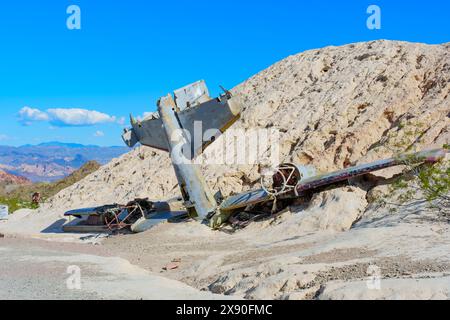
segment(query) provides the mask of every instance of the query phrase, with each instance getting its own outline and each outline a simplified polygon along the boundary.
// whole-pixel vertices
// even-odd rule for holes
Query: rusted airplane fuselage
[[[227,91],[219,97],[214,99],[210,98],[204,81],[199,81],[190,85],[175,91],[173,95],[169,94],[158,101],[157,108],[157,113],[141,121],[137,121],[132,118],[132,127],[124,132],[123,137],[126,144],[132,148],[138,141],[143,145],[152,147],[169,152],[184,202],[185,206],[191,217],[197,217],[203,220],[208,219],[215,215],[218,209],[218,204],[202,175],[198,164],[193,161],[195,156],[203,152],[206,147],[212,143],[239,118],[242,108],[237,98]],[[195,138],[200,135],[200,142]],[[194,132],[200,128],[201,132]]]

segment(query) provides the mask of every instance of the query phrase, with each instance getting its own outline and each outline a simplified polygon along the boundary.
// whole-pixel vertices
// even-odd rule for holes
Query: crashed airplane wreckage
[[[242,225],[242,214],[247,215],[246,221],[256,220],[258,216],[269,216],[277,212],[277,202],[305,197],[307,193],[385,168],[407,164],[435,163],[445,157],[447,151],[443,149],[424,151],[356,166],[317,176],[312,169],[292,164],[283,164],[278,167],[273,175],[261,177],[261,189],[238,194],[222,200],[220,196],[214,196],[203,178],[199,165],[194,163],[194,158],[200,154],[234,123],[240,116],[242,107],[238,97],[225,90],[223,94],[212,100],[204,81],[198,81],[160,99],[157,104],[157,112],[140,121],[131,118],[131,128],[124,131],[123,140],[130,148],[139,143],[143,145],[169,152],[181,193],[181,198],[167,201],[155,202],[144,199],[137,199],[125,205],[113,205],[69,211],[64,215],[78,218],[62,228],[67,232],[87,232],[127,230],[134,232],[141,232],[147,230],[160,223],[169,221],[181,221],[187,218],[191,218],[206,222],[215,230],[230,220],[237,226]],[[194,127],[196,122],[201,122],[203,142],[198,146],[189,138],[194,136]],[[190,157],[184,162],[187,153]]]

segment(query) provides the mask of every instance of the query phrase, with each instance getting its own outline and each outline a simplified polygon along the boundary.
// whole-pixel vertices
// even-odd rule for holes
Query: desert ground
[[[233,297],[202,292],[178,281],[168,279],[156,274],[151,273],[116,256],[106,247],[90,245],[71,244],[29,239],[11,238],[0,241],[0,263],[2,267],[0,279],[0,300],[18,299],[33,300],[104,300],[108,299],[119,300],[140,300],[144,299],[167,300],[178,300],[183,299],[198,300],[232,299]],[[80,285],[76,286],[71,277],[74,273],[74,267],[80,271]]]

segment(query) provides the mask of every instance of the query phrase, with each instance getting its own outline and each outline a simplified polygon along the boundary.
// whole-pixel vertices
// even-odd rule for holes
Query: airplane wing
[[[185,211],[165,211],[161,212],[157,212],[146,217],[142,217],[131,226],[131,232],[138,233],[146,231],[157,225],[173,220],[180,219],[180,220],[185,219],[189,217],[188,213]]]
[[[368,163],[325,174],[314,176],[300,181],[295,188],[289,193],[282,195],[282,198],[296,198],[306,191],[311,190],[340,182],[372,172],[398,165],[426,162],[432,163],[436,162],[445,157],[446,151],[442,149],[424,151],[407,155],[402,155],[398,157]],[[275,199],[274,196],[269,194],[263,189],[258,189],[229,197],[221,204],[220,209],[223,211],[231,211]]]
[[[187,108],[178,115],[183,128],[190,132],[191,137],[191,141],[202,141],[202,144],[197,146],[192,143],[192,149],[194,156],[201,153],[224,132],[239,119],[241,110],[241,105],[238,98],[227,94],[216,99],[212,99],[208,101],[191,108]]]
[[[169,151],[168,143],[163,128],[163,124],[161,119],[155,114],[154,114],[141,121],[137,121],[131,118],[132,129],[126,129],[122,137],[127,146],[132,147],[139,142],[143,145],[155,148],[161,150],[165,151]]]
[[[442,149],[435,150],[429,150],[411,154],[401,155],[401,156],[383,160],[379,160],[371,163],[359,165],[330,173],[316,176],[301,181],[297,186],[295,191],[296,195],[300,194],[301,192],[325,186],[330,185],[369,173],[394,166],[408,164],[415,164],[423,162],[427,162],[431,163],[436,162],[445,157],[446,151]]]
[[[64,216],[69,217],[73,216],[74,217],[83,217],[93,215],[99,215],[105,212],[106,211],[119,208],[120,206],[116,204],[112,204],[114,205],[105,205],[97,207],[82,208],[78,209],[72,210],[65,212]]]
[[[244,208],[248,206],[264,202],[269,200],[273,200],[272,196],[268,194],[265,190],[261,189],[251,191],[232,196],[223,201],[220,207],[220,209],[225,211],[229,211],[241,208]]]
[[[89,208],[83,208],[69,211],[65,212],[64,216],[69,217],[79,217],[92,215],[96,215],[98,207],[93,207]]]
[[[207,146],[213,142],[229,127],[237,120],[239,119],[242,107],[238,97],[227,91],[219,97],[214,99],[209,98],[209,93],[203,81],[200,81],[175,91],[174,95],[177,106],[177,114],[181,127],[190,133],[191,150],[193,155],[197,155],[202,152]],[[126,129],[122,137],[125,143],[131,148],[139,142],[143,145],[166,151],[170,151],[163,127],[163,123],[158,114],[153,114],[141,121],[137,121],[132,118],[131,121],[132,128]],[[198,140],[202,143],[195,144]]]

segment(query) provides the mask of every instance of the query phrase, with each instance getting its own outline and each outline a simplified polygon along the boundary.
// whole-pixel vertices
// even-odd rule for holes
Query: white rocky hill
[[[383,147],[383,138],[395,132],[395,136],[402,136],[411,131],[411,126],[418,125],[423,133],[415,143],[417,149],[441,146],[450,140],[450,104],[449,100],[450,76],[450,44],[430,45],[388,41],[376,41],[309,51],[287,58],[254,76],[232,90],[241,95],[246,106],[241,119],[233,128],[275,128],[281,131],[281,160],[314,165],[321,171],[343,168],[345,164],[363,162],[392,155],[392,150]],[[178,190],[168,155],[143,147],[113,161],[78,184],[60,193],[49,203],[49,208],[63,210],[80,206],[116,202],[124,202],[135,197],[165,198],[176,194]],[[225,195],[248,188],[259,180],[258,166],[206,166],[204,172],[210,185],[214,190],[221,189]],[[143,160],[138,156],[139,152],[146,156]],[[214,144],[207,153],[214,153]],[[221,142],[217,141],[216,146],[220,147]]]

